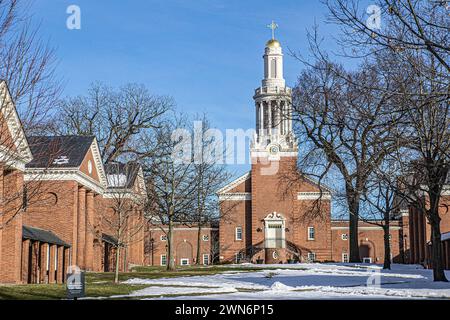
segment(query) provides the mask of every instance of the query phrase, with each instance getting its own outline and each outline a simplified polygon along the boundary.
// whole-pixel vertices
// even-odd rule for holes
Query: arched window
[[[271,68],[270,66],[271,74],[271,78],[276,78],[277,76],[277,62],[276,58],[273,58],[271,61]]]

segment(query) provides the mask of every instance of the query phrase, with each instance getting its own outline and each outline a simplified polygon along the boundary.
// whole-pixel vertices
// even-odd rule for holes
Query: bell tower
[[[265,50],[263,57],[264,61],[264,76],[260,87],[256,89],[254,95],[256,119],[256,134],[251,146],[251,154],[258,157],[276,154],[280,156],[296,156],[298,151],[297,142],[292,133],[292,89],[286,86],[283,74],[283,57],[282,48],[280,42],[275,39],[275,29],[279,26],[273,21],[268,27],[272,29],[272,38],[266,43]]]

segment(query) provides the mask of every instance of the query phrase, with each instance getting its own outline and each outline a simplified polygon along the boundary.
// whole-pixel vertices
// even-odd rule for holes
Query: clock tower
[[[285,80],[283,76],[283,56],[281,44],[274,36],[274,31],[278,26],[273,22],[269,26],[272,30],[272,38],[266,43],[264,57],[264,76],[260,87],[256,89],[254,95],[256,119],[256,134],[251,145],[251,158],[268,158],[268,160],[277,160],[281,157],[292,156],[296,157],[298,152],[297,143],[292,132],[292,98],[291,100],[292,89],[285,84]]]

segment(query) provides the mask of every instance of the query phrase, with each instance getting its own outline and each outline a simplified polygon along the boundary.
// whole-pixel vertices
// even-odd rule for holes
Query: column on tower
[[[267,125],[268,133],[269,137],[272,133],[272,102],[270,101],[267,102],[268,108],[268,127]]]

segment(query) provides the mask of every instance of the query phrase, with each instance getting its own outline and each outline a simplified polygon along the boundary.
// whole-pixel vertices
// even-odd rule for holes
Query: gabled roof
[[[240,184],[244,182],[250,178],[251,176],[251,171],[248,172],[234,180],[228,184],[217,191],[217,194],[222,194],[227,192],[231,190]]]
[[[22,238],[27,239],[38,241],[46,243],[54,244],[69,247],[71,246],[65,242],[53,233],[53,232],[33,227],[27,226],[23,226],[22,229]]]
[[[26,168],[72,168],[80,166],[85,156],[95,139],[93,136],[83,136],[70,135],[66,136],[33,136],[28,138],[32,154],[33,154],[34,160],[27,164]]]
[[[12,154],[12,159],[8,159],[7,162],[16,162],[11,164],[19,169],[24,170],[24,165],[32,160],[32,154],[29,147],[27,139],[24,132],[22,124],[19,117],[13,100],[12,99],[8,86],[5,80],[0,80],[0,95],[3,96],[4,102],[0,106],[0,111],[2,112],[5,119],[16,149],[16,154]],[[3,150],[6,152],[11,152],[11,150]]]

